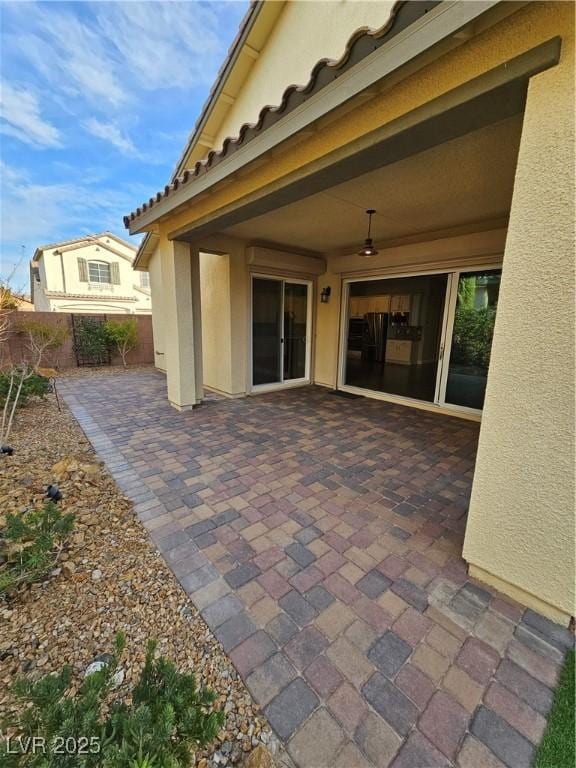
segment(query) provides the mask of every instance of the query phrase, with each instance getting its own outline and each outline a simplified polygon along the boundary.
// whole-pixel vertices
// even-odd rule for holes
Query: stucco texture
[[[340,0],[336,2],[287,2],[265,45],[261,51],[239,96],[228,112],[215,138],[215,146],[220,146],[226,137],[237,135],[242,124],[256,122],[262,108],[266,105],[279,106],[285,88],[290,84],[305,85],[314,66],[320,58],[339,59],[345,51],[346,44],[352,33],[361,27],[381,28],[388,20],[393,6],[393,0],[381,0],[374,2],[359,0]]]
[[[531,79],[517,169],[482,426],[464,552],[476,575],[502,588],[555,619],[564,621],[575,612],[574,512],[575,506],[574,465],[574,250],[574,58],[573,26],[566,18],[561,64]]]

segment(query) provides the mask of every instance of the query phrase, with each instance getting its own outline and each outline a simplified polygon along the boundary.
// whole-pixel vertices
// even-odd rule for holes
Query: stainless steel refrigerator
[[[386,346],[388,326],[389,313],[375,312],[365,314],[365,325],[362,352],[362,359],[368,362],[385,363]]]

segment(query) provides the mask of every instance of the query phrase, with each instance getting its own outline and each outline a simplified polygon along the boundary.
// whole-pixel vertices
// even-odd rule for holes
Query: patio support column
[[[199,251],[189,243],[173,240],[163,243],[161,253],[161,272],[162,276],[165,338],[165,355],[168,397],[170,403],[179,410],[188,410],[201,402],[203,394],[202,355],[202,338],[200,292]]]
[[[529,85],[503,267],[503,271],[471,503],[463,553],[470,566],[470,574],[554,620],[566,624],[575,611],[574,584],[574,377],[574,77],[572,31],[566,28],[559,65],[532,78]]]

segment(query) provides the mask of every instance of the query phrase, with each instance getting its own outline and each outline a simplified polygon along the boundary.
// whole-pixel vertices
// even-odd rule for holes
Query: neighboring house
[[[560,622],[574,614],[574,332],[573,311],[574,251],[574,6],[563,2],[342,2],[266,2],[252,4],[170,184],[124,219],[131,234],[147,233],[134,266],[151,274],[156,365],[167,372],[168,401],[183,411],[202,402],[205,387],[235,398],[310,383],[454,417],[483,419],[463,554],[473,576]],[[375,210],[367,244],[368,210]],[[339,400],[343,420],[351,401]],[[435,436],[421,433],[423,444]]]
[[[63,242],[38,247],[30,264],[31,297],[36,311],[109,314],[115,313],[140,314],[151,312],[151,296],[147,271],[135,272],[131,266],[137,250],[134,246],[108,232],[99,234],[85,236]]]
[[[22,312],[27,312],[36,311],[33,303],[28,296],[22,295],[15,295],[14,297],[16,305],[16,310]]]

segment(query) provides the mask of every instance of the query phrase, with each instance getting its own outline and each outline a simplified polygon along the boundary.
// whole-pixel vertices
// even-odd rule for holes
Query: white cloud
[[[2,201],[0,226],[2,233],[4,261],[6,265],[18,260],[22,242],[26,245],[27,258],[31,257],[36,247],[42,243],[53,242],[89,232],[111,230],[122,236],[126,236],[122,226],[122,216],[133,207],[134,199],[145,198],[147,190],[141,184],[127,183],[121,186],[117,182],[106,185],[100,181],[94,184],[86,180],[86,173],[82,169],[66,183],[39,183],[28,174],[10,166],[2,165],[0,169],[2,176]],[[27,264],[23,264],[19,270],[18,285],[26,276]]]
[[[31,11],[27,17],[28,34],[16,36],[13,43],[21,55],[29,61],[55,88],[75,97],[93,99],[117,106],[127,101],[128,96],[121,84],[118,63],[109,53],[106,42],[98,28],[82,22],[74,13],[56,10],[49,4],[26,4]]]
[[[32,91],[25,88],[19,88],[7,82],[3,82],[0,87],[0,114],[3,121],[0,125],[0,131],[5,134],[13,136],[29,144],[40,147],[58,147],[62,145],[59,131],[51,124],[42,118],[37,97]]]
[[[93,117],[84,121],[83,126],[89,133],[111,144],[124,154],[129,156],[136,157],[139,155],[138,151],[130,138],[123,134],[120,128],[115,124],[111,122],[104,122]]]
[[[199,2],[136,2],[83,3],[84,13],[51,3],[34,3],[10,4],[10,12],[17,28],[5,41],[10,50],[25,60],[58,91],[74,98],[91,101],[93,108],[98,102],[105,108],[111,105],[118,108],[137,98],[139,92],[164,88],[188,89],[210,85],[225,53],[222,41],[222,20],[225,13],[227,23],[234,26],[244,9],[243,4],[228,2],[212,6]]]
[[[116,49],[122,61],[123,69],[142,89],[175,88],[190,88],[200,85],[210,85],[223,53],[219,32],[219,16],[207,5],[196,2],[132,2],[100,6],[98,24],[105,37]]]

